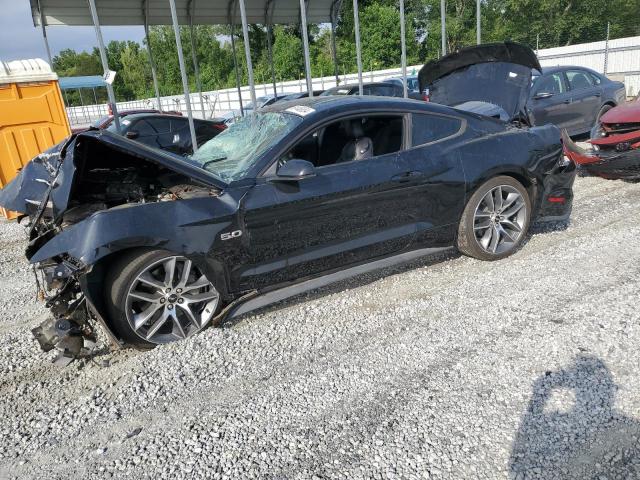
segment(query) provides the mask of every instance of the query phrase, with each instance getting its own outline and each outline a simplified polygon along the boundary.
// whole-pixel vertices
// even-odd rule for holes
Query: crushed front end
[[[590,140],[591,148],[583,148],[573,142],[567,134],[563,132],[564,153],[588,173],[605,179],[635,181],[640,180],[640,129],[621,133],[614,133]]]
[[[191,173],[189,165],[116,136],[103,132],[91,131],[74,136],[32,160],[0,193],[0,206],[23,213],[22,221],[27,224],[29,242],[25,252],[34,269],[39,297],[50,311],[50,316],[32,331],[43,351],[60,350],[54,364],[65,365],[75,359],[92,354],[96,342],[97,324],[101,326],[113,347],[123,344],[111,330],[99,307],[103,294],[102,290],[91,285],[91,277],[98,268],[99,260],[118,250],[162,242],[161,237],[139,219],[145,219],[152,225],[158,225],[171,209],[181,209],[174,217],[186,217],[184,211],[188,206],[179,201],[217,196],[221,190],[196,180],[197,170]],[[139,226],[142,232],[133,232],[133,226]]]

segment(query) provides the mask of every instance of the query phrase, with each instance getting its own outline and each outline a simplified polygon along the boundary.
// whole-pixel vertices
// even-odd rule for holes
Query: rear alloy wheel
[[[531,210],[530,200],[527,191],[521,184],[511,177],[501,176],[488,181],[479,188],[470,199],[464,211],[459,229],[458,240],[458,248],[465,254],[484,260],[494,260],[506,257],[515,251],[524,239],[529,226]]]
[[[113,323],[120,334],[128,341],[135,344],[163,344],[187,338],[199,332],[208,325],[217,311],[220,300],[219,292],[198,267],[188,258],[169,254],[165,252],[154,251],[144,253],[132,259],[128,258],[121,259],[122,269],[116,264],[109,275],[113,279],[107,301]]]

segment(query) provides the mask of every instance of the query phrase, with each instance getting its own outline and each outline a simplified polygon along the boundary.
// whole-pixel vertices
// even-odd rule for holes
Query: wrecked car
[[[590,174],[606,179],[636,181],[640,180],[640,97],[635,100],[611,109],[604,114],[592,132],[589,148],[583,148],[572,141],[565,133],[564,137],[565,154]]]
[[[181,157],[136,143],[105,130],[80,133],[46,154],[36,157],[0,194],[0,206],[28,214],[29,243],[25,254],[34,267],[52,317],[34,332],[45,350],[59,346],[69,358],[79,353],[79,339],[91,339],[95,324],[101,324],[115,344],[148,347],[188,337],[209,326],[299,293],[348,277],[452,247],[481,260],[497,260],[512,254],[522,244],[531,222],[565,219],[570,215],[575,166],[563,158],[559,129],[551,125],[524,130],[487,117],[438,105],[397,98],[332,96],[276,103],[231,125],[189,157]]]

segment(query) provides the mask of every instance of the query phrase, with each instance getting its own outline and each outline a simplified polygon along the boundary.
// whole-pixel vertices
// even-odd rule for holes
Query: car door
[[[542,75],[537,79],[533,86],[531,97],[527,105],[527,110],[531,123],[538,126],[549,124],[553,124],[561,128],[566,128],[570,130],[575,128],[576,122],[582,122],[578,117],[580,113],[573,110],[571,103],[571,95],[568,90],[565,77],[562,72],[555,72]]]
[[[411,195],[418,203],[416,211],[417,233],[414,241],[419,248],[450,246],[457,230],[458,222],[464,208],[466,187],[462,163],[457,150],[452,147],[466,131],[466,121],[456,116],[431,113],[416,113],[411,113],[411,147],[400,154],[404,159],[412,173],[406,180],[406,186]]]
[[[274,169],[258,180],[243,201],[244,229],[249,238],[248,259],[232,271],[232,281],[243,289],[283,283],[320,274],[402,251],[411,244],[416,230],[416,204],[405,181],[410,171],[399,151],[387,151],[369,158],[340,163],[319,161],[313,177],[293,182],[280,180],[272,175]],[[330,124],[311,134],[321,143],[342,141],[339,137],[323,138],[323,133],[336,124]],[[289,152],[295,151],[297,143],[310,144],[308,135],[298,141]],[[404,130],[404,116],[398,115],[400,125]],[[324,155],[322,145],[320,157]]]
[[[570,89],[572,106],[579,115],[580,123],[576,122],[575,130],[572,134],[582,133],[590,130],[594,124],[601,105],[601,90],[598,86],[594,85],[592,77],[587,71],[580,69],[571,69],[566,71],[566,75]]]

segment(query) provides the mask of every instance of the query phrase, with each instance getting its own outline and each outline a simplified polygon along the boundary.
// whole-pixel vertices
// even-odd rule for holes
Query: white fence
[[[545,49],[541,49],[538,54],[542,66],[571,65],[584,66],[625,82],[628,97],[640,94],[640,36],[604,41]],[[201,118],[212,118],[240,108],[237,88],[228,88],[223,90],[203,92],[204,114],[202,110],[198,93],[192,93],[190,99],[194,116]],[[68,107],[67,112],[72,126],[86,125],[107,114],[107,106],[103,104],[78,107]],[[186,104],[182,93],[161,98],[162,109],[179,111],[186,114]],[[118,102],[117,109],[124,110],[158,107],[156,97],[128,102]],[[276,86],[279,94],[293,93],[307,90],[304,78],[296,81],[279,82]],[[402,73],[399,68],[365,72],[363,75],[366,82],[383,80],[390,77],[398,76]],[[334,75],[313,79],[313,90],[323,90],[337,86]],[[256,84],[256,96],[273,94],[272,84]],[[358,83],[357,73],[340,75],[340,84]],[[241,91],[244,106],[250,102],[249,86],[242,86]],[[416,74],[422,66],[418,65],[408,67],[408,74]]]
[[[204,108],[204,116],[203,114],[198,93],[191,93],[190,98],[191,106],[194,116],[198,118],[211,118],[222,115],[232,110],[240,110],[240,105],[237,88],[227,88],[222,90],[202,92]],[[86,125],[108,114],[108,108],[106,104],[99,105],[89,105],[78,107],[67,107],[67,114],[72,125]],[[186,115],[186,104],[183,93],[174,95],[161,97],[162,111],[179,111]],[[158,108],[158,100],[154,97],[148,99],[116,103],[119,111],[135,109],[153,109]],[[363,72],[363,81],[368,82],[380,81],[392,77],[401,75],[401,68]],[[278,94],[285,94],[301,92],[307,90],[305,79],[290,81],[276,83]],[[314,90],[324,90],[336,86],[335,76],[318,77],[312,80]],[[256,97],[273,94],[273,83],[255,85]],[[358,73],[339,75],[341,85],[354,83],[358,83]],[[248,86],[242,86],[241,90],[243,106],[250,103],[250,90]],[[416,74],[422,65],[407,67],[408,74]]]

